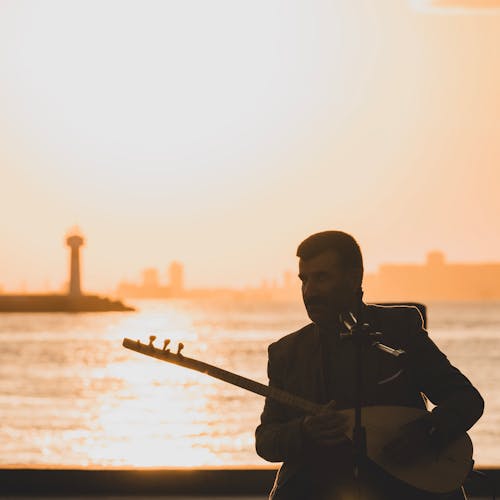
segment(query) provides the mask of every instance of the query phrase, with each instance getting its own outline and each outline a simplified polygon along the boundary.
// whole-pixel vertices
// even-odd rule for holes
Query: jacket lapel
[[[314,380],[313,389],[313,396],[315,401],[324,404],[328,403],[327,387],[326,389],[325,378],[324,353],[324,348],[319,329],[315,324],[314,326],[314,342],[313,355],[311,359],[311,366]]]

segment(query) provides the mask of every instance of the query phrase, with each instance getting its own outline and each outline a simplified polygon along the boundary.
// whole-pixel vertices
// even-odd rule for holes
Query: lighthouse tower
[[[66,238],[66,243],[70,248],[70,267],[69,296],[73,297],[77,297],[81,296],[80,266],[80,248],[84,243],[84,238],[76,231],[71,231]]]

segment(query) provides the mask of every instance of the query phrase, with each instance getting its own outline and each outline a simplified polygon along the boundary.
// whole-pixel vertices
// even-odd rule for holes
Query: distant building
[[[142,274],[143,278],[143,287],[147,289],[155,289],[159,287],[159,283],[158,270],[154,268],[149,268],[144,270]]]
[[[372,301],[391,301],[396,300],[413,301],[452,300],[500,300],[500,263],[447,263],[444,254],[438,250],[427,253],[427,258],[425,264],[382,264],[376,274],[367,274],[364,281],[364,288],[367,300]]]
[[[167,274],[169,281],[167,284],[161,284],[157,268],[148,268],[143,270],[142,275],[142,283],[140,284],[125,282],[121,282],[117,288],[117,295],[121,297],[136,298],[174,298],[184,296],[184,266],[179,262],[172,262],[168,268]]]
[[[172,294],[177,295],[181,294],[184,290],[184,266],[179,262],[174,261],[170,265],[168,269],[169,283]]]

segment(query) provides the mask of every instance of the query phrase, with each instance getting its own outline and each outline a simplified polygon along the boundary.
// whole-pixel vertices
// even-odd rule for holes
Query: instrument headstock
[[[169,347],[172,339],[164,339],[162,348],[155,347],[154,343],[157,338],[155,335],[149,335],[149,343],[144,343],[139,340],[133,340],[128,338],[124,338],[122,344],[124,347],[139,353],[147,355],[177,364],[181,364],[180,361],[184,359],[184,357],[181,352],[185,345],[180,341],[177,347],[177,350],[174,354]]]

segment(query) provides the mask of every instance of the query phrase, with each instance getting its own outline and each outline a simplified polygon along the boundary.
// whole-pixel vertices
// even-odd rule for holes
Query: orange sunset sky
[[[368,272],[384,262],[422,262],[428,249],[442,249],[450,261],[500,261],[500,14],[493,1],[480,3],[493,8],[468,9],[472,2],[442,2],[434,9],[431,1],[388,0],[184,1],[1,1],[0,8],[0,285],[5,290],[59,288],[67,275],[67,252],[62,241],[66,230],[77,223],[88,240],[83,252],[84,289],[110,291],[122,279],[135,279],[144,266],[157,266],[163,271],[173,258],[185,262],[187,286],[258,284],[261,278],[279,278],[284,269],[296,269],[296,245],[310,233],[326,229],[342,229],[355,235],[362,247]]]

